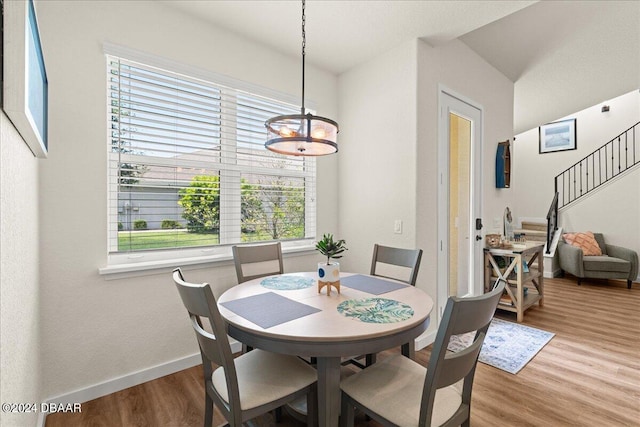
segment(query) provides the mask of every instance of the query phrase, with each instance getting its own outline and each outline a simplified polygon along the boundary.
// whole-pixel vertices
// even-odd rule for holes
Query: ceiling
[[[640,1],[408,1],[341,1],[306,0],[306,61],[338,75],[408,40],[419,38],[436,47],[458,38],[515,83],[514,130],[516,134],[640,88]],[[213,1],[187,0],[162,0],[166,5],[292,56],[301,56],[301,8],[299,0]]]

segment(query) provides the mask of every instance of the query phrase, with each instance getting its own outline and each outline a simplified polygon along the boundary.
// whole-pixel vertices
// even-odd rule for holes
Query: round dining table
[[[327,295],[327,286],[319,293],[317,281],[318,277],[316,272],[304,272],[262,277],[235,286],[224,292],[218,299],[219,310],[228,325],[228,334],[247,346],[277,353],[316,358],[318,377],[318,422],[321,427],[338,425],[340,406],[340,370],[342,357],[366,354],[373,354],[390,348],[401,347],[403,355],[412,357],[413,341],[428,328],[433,301],[425,292],[413,286],[373,276],[340,272],[340,294],[334,286]]]

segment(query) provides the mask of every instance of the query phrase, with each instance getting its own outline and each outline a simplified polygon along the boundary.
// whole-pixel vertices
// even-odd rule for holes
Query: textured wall
[[[41,402],[41,364],[40,299],[38,227],[38,162],[5,114],[0,111],[0,304],[0,367],[1,375],[0,400],[4,403]],[[6,413],[0,413],[0,425],[17,427],[35,425],[37,413],[24,414]]]

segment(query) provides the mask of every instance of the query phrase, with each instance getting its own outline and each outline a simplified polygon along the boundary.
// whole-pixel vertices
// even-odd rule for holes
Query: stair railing
[[[546,253],[549,254],[551,253],[551,244],[553,240],[554,235],[558,228],[558,192],[556,192],[546,217],[547,222],[546,237]]]
[[[640,163],[640,144],[637,140],[636,135],[640,126],[639,122],[634,125],[559,174],[555,178],[555,191],[559,196],[559,209],[571,203]]]

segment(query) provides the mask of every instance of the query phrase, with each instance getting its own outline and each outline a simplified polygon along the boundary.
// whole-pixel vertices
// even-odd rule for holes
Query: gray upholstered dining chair
[[[352,427],[354,422],[354,409],[358,408],[373,419],[386,426],[469,426],[472,388],[478,357],[488,329],[505,286],[505,282],[498,282],[494,290],[478,297],[464,298],[450,297],[447,302],[430,357],[427,368],[408,358],[398,355],[386,359],[341,381],[342,396],[341,427]],[[465,349],[455,353],[447,352],[450,336],[473,332],[473,339]]]
[[[209,284],[193,284],[185,281],[181,271],[178,267],[173,272],[173,278],[184,305],[187,310],[199,344],[203,364],[205,391],[205,408],[204,427],[211,427],[213,419],[213,408],[215,404],[231,426],[241,426],[247,421],[306,395],[308,411],[307,425],[315,425],[317,408],[316,387],[317,375],[315,369],[297,357],[272,353],[256,349],[234,358],[227,337],[225,324],[218,310],[217,305]],[[208,320],[206,324],[210,331],[206,330],[203,324],[204,319]]]
[[[415,287],[422,255],[422,249],[408,249],[392,247],[374,244],[370,275],[394,279],[408,284]],[[366,366],[372,365],[376,360],[376,354],[367,354],[365,361]],[[415,341],[409,343],[409,352],[412,358],[415,352]],[[355,358],[351,358],[349,362],[358,366],[363,367],[358,361],[362,356]],[[400,267],[395,269],[392,267]]]
[[[377,276],[390,278],[404,282],[413,286],[415,286],[423,250],[419,249],[408,249],[385,246],[375,244],[373,254],[370,274]],[[400,271],[394,272],[380,272],[381,268],[380,263],[394,266],[403,267],[402,271],[408,274],[404,277],[400,277]]]
[[[233,246],[232,248],[237,278],[239,284],[255,278],[276,274],[281,274],[284,272],[281,246],[280,242],[266,244],[245,246]]]

